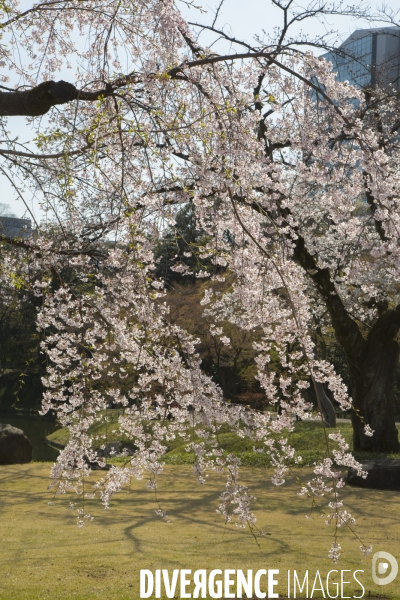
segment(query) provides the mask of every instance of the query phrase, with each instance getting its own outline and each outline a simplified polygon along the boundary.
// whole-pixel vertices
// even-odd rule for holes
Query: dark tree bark
[[[63,81],[46,81],[29,90],[6,92],[0,92],[0,116],[38,116],[46,114],[53,106],[67,103],[73,100],[90,101],[94,101],[98,99],[102,96],[110,96],[113,92],[113,86],[108,85],[103,89],[91,92],[87,92],[77,89],[73,84]],[[117,81],[117,88],[120,84]]]
[[[346,356],[353,389],[353,398],[354,410],[352,414],[352,420],[354,435],[354,450],[360,450],[382,452],[399,452],[398,432],[395,424],[394,393],[395,376],[399,357],[399,346],[395,338],[400,327],[400,305],[396,309],[383,311],[365,339],[358,325],[350,316],[336,290],[328,269],[319,268],[315,257],[310,254],[305,244],[304,238],[300,235],[297,239],[293,257],[310,276],[321,295],[329,312],[337,341],[342,347]],[[364,434],[364,424],[369,424],[374,431],[372,438]]]
[[[399,451],[398,433],[395,423],[394,385],[399,356],[399,343],[394,339],[400,327],[400,308],[398,307],[394,310],[388,310],[381,315],[370,331],[367,338],[364,351],[358,358],[356,368],[351,374],[353,389],[353,399],[355,411],[352,415],[352,419],[354,434],[354,449],[359,450],[389,452]],[[356,411],[360,413],[374,431],[373,437],[365,436],[363,425]]]
[[[78,91],[73,84],[62,81],[56,82],[52,81],[44,82],[29,90],[10,92],[0,92],[0,116],[37,116],[42,115],[48,112],[52,106],[69,102],[77,97]]]

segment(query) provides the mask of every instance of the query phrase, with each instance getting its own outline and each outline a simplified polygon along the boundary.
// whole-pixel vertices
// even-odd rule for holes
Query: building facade
[[[379,85],[385,86],[391,83],[400,91],[400,27],[384,27],[382,28],[356,30],[336,49],[321,56],[333,64],[333,71],[337,73],[337,79],[342,82],[347,81],[353,85],[364,88]]]
[[[14,238],[24,238],[28,237],[34,233],[34,231],[31,226],[31,220],[27,219],[19,218],[11,216],[0,216],[0,237],[2,236]]]

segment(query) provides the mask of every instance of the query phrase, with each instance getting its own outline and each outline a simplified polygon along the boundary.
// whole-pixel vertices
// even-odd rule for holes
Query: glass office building
[[[0,216],[0,236],[3,236],[15,238],[26,238],[30,236],[35,233],[32,228],[30,219],[19,218],[10,216]]]
[[[324,54],[322,57],[331,62],[336,73],[338,81],[348,81],[352,84],[361,87],[369,87],[377,84],[382,85],[392,84],[400,91],[400,27],[384,27],[382,28],[355,31],[334,51]]]

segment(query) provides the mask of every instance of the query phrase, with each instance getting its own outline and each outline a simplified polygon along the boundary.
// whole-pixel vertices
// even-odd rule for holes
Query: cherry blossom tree
[[[12,0],[3,3],[0,110],[3,136],[0,169],[22,199],[34,192],[47,216],[31,240],[2,239],[2,285],[13,285],[15,275],[34,291],[41,304],[37,320],[48,362],[42,413],[52,410],[70,431],[70,440],[52,471],[57,494],[73,487],[85,501],[90,464],[103,461],[94,450],[89,426],[106,418],[109,407],[124,407],[118,426],[135,441],[137,452],[123,467],[114,466],[96,487],[106,505],[126,481],[147,476],[149,489],[155,489],[169,440],[181,436],[195,455],[195,474],[203,484],[207,468],[228,474],[219,510],[227,520],[255,528],[250,491],[239,483],[239,460],[219,449],[217,435],[222,425],[263,444],[274,468],[273,483],[283,484],[289,461],[300,460],[286,440],[296,415],[304,418],[312,408],[303,395],[309,385],[326,384],[342,409],[353,407],[355,449],[398,450],[392,390],[398,358],[397,332],[400,325],[398,286],[398,167],[396,93],[365,92],[336,81],[328,64],[312,55],[309,47],[326,44],[324,39],[290,38],[290,26],[308,18],[347,10],[317,2],[297,13],[292,1],[273,0],[282,11],[283,25],[275,37],[254,45],[234,39],[215,26],[188,24],[172,0],[107,1],[47,0],[26,9]],[[279,400],[283,412],[276,418],[224,402],[219,388],[202,371],[196,348],[197,340],[169,320],[162,280],[156,278],[153,252],[160,235],[174,220],[177,208],[191,202],[199,227],[207,235],[200,252],[208,267],[195,275],[210,280],[202,304],[217,336],[227,345],[220,323],[228,321],[245,331],[261,331],[256,347],[257,377],[271,404]],[[355,524],[337,495],[344,484],[340,467],[354,467],[363,474],[340,434],[326,432],[327,456],[300,492],[313,498],[327,496],[335,532],[330,555],[336,561],[340,553],[337,528]],[[353,402],[332,365],[316,356],[312,333],[314,319],[331,325],[346,355],[353,384]],[[26,116],[35,136],[26,146],[8,131],[14,116]],[[201,45],[196,32],[206,29],[231,46],[225,54]],[[228,268],[235,284],[219,295],[215,288],[222,278],[221,267]],[[280,378],[270,367],[272,350],[281,360]],[[73,83],[54,79],[74,68]],[[83,503],[78,510],[79,526],[88,518]],[[190,267],[180,261],[173,269],[186,274]]]

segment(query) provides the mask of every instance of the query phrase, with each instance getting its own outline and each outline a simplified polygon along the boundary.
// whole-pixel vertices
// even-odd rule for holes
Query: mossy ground
[[[359,544],[347,530],[341,531],[340,540],[343,552],[339,565],[333,566],[327,556],[333,532],[318,515],[306,520],[308,501],[295,495],[299,485],[294,478],[281,488],[273,487],[269,480],[271,470],[263,468],[243,468],[243,483],[248,484],[257,498],[255,505],[258,526],[268,535],[259,539],[259,547],[249,532],[224,523],[222,517],[216,514],[218,497],[224,486],[221,476],[211,475],[205,486],[199,486],[188,465],[167,465],[159,480],[158,498],[168,512],[171,522],[162,521],[155,513],[156,505],[154,494],[147,490],[144,481],[135,482],[113,500],[110,510],[104,512],[98,503],[90,501],[86,508],[96,518],[82,529],[75,526],[76,514],[68,510],[69,501],[77,499],[72,494],[58,498],[54,505],[49,505],[53,495],[47,490],[50,463],[33,464],[0,467],[0,600],[54,600],[63,599],[90,600],[135,600],[139,598],[139,570],[143,568],[152,570],[181,568],[210,570],[214,568],[249,569],[272,568],[281,570],[280,594],[286,595],[286,572],[295,569],[303,575],[307,568],[312,574],[317,570],[326,575],[330,569],[364,570],[360,577],[367,594],[385,593],[387,597],[400,600],[400,584],[395,581],[381,590],[371,582],[371,557],[363,557],[357,548]],[[365,542],[372,543],[375,551],[384,550],[399,558],[400,520],[399,493],[345,487],[343,494],[348,509],[358,517],[357,531]],[[349,585],[347,596],[360,595],[360,588]],[[301,476],[309,475],[310,469],[299,470]]]
[[[294,431],[289,434],[288,438],[290,443],[301,457],[303,466],[311,466],[326,456],[326,444],[324,430],[320,421],[303,421],[295,424]],[[270,460],[267,454],[254,452],[253,447],[261,448],[264,446],[247,438],[241,438],[226,428],[218,437],[219,445],[228,453],[232,453],[240,458],[243,465],[259,467],[270,467]],[[118,433],[118,411],[110,411],[110,421],[107,426],[103,423],[93,426],[91,432],[98,436],[98,440],[94,444],[94,448],[98,447],[106,441],[116,440],[133,441]],[[179,438],[169,443],[169,450],[165,456],[165,463],[170,464],[192,464],[194,460],[194,455],[186,450],[187,443]],[[352,447],[352,427],[350,422],[343,422],[338,424],[338,428],[326,430],[330,433],[340,431],[351,449]],[[47,439],[56,444],[65,445],[68,440],[68,430],[64,428],[49,435]],[[356,453],[356,457],[360,460],[365,459],[378,458],[389,455],[384,455],[366,453]],[[332,449],[337,447],[336,443],[330,442]],[[390,456],[400,458],[400,454]]]

